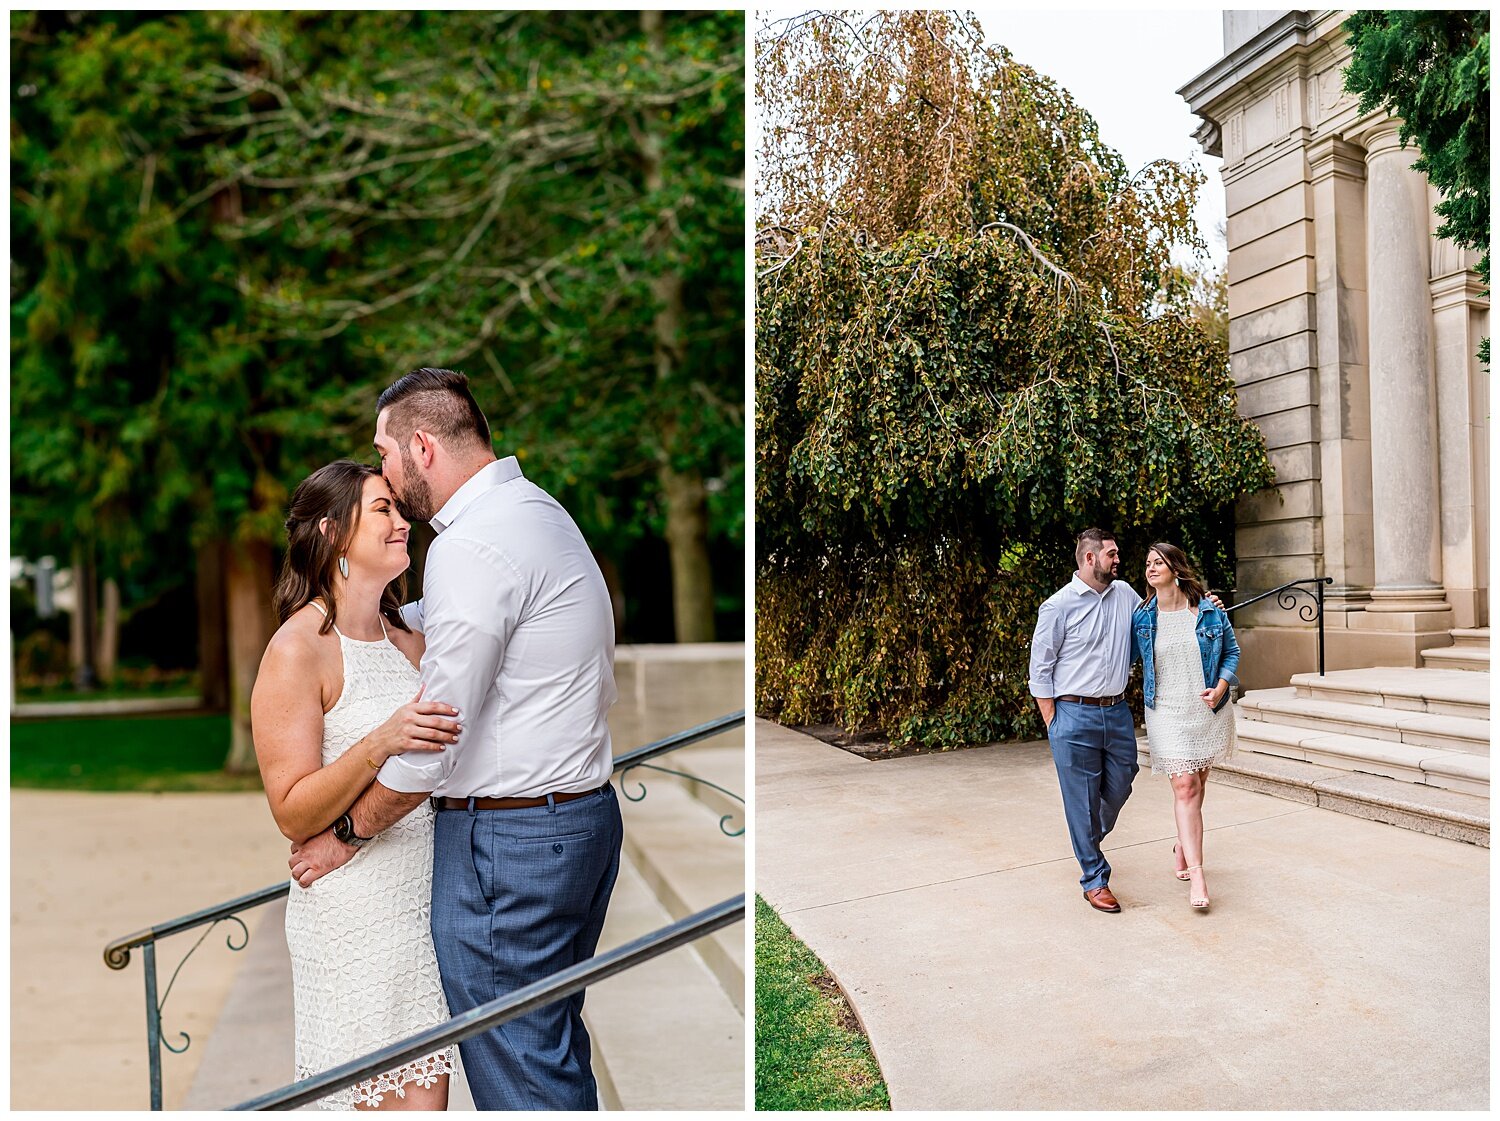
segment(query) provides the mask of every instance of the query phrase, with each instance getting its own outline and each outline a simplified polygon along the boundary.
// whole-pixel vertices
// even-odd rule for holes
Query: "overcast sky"
[[[1216,263],[1222,267],[1226,252],[1217,232],[1226,215],[1219,159],[1205,155],[1191,136],[1201,123],[1175,91],[1222,57],[1222,12],[1218,9],[1144,12],[1096,11],[1051,12],[981,9],[979,19],[989,41],[1006,46],[1016,59],[1053,78],[1098,120],[1102,140],[1122,154],[1134,172],[1159,157],[1197,163],[1208,175],[1198,206],[1198,221]]]
[[[1133,172],[1160,157],[1197,163],[1209,177],[1199,196],[1198,221],[1215,264],[1221,268],[1227,252],[1217,232],[1225,217],[1224,193],[1217,158],[1206,156],[1191,136],[1200,123],[1174,91],[1222,57],[1222,11],[1215,9],[1128,12],[1032,11],[986,7],[977,11],[988,40],[1006,46],[1016,59],[1053,78],[1098,119],[1102,141],[1122,153]],[[756,15],[775,20],[807,10],[785,6],[760,10]]]

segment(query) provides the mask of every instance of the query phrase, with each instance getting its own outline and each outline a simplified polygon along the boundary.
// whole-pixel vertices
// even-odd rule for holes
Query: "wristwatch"
[[[358,847],[372,839],[359,836],[354,829],[351,814],[345,813],[333,825],[334,836],[343,843]]]

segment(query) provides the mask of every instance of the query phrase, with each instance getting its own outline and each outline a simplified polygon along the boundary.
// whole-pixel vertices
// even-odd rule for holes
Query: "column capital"
[[[1330,135],[1314,141],[1307,147],[1307,155],[1312,181],[1317,182],[1328,176],[1338,176],[1353,179],[1364,179],[1366,174],[1366,152],[1358,146],[1338,136]]]
[[[1348,139],[1364,148],[1367,160],[1403,150],[1400,140],[1401,119],[1387,116],[1362,122],[1348,132]],[[1414,142],[1406,146],[1413,158],[1420,153]]]
[[[1479,308],[1489,308],[1488,287],[1480,279],[1476,271],[1460,270],[1430,280],[1434,311],[1459,305]]]

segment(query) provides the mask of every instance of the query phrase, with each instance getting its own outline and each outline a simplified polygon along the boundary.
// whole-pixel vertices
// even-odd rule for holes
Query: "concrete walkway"
[[[106,969],[101,952],[109,940],[286,879],[287,850],[261,793],[147,794],[17,790],[11,793],[11,1109],[143,1110],[149,1106],[142,955],[138,950],[123,972]],[[164,1009],[163,1031],[169,1040],[186,1031],[193,1041],[183,1054],[162,1053],[164,1104],[169,1110],[221,1107],[284,1084],[291,1074],[290,983],[280,905],[269,905],[243,915],[251,936],[245,951],[231,953],[224,940],[239,929],[221,924],[183,967]],[[639,1040],[633,1051],[619,1047],[621,1068],[638,1054],[652,1056],[653,1068],[612,1072],[623,1095],[645,1084],[652,1107],[679,1108],[655,1083],[699,1106],[744,1101],[743,1018],[691,949],[681,947],[631,977],[606,980],[590,998],[602,1020],[617,992],[653,1000],[656,1014],[711,987],[722,1006],[711,1037],[700,1016],[686,1040],[638,1031],[651,1018],[635,1016]],[[609,716],[617,753],[744,706],[743,644],[689,647],[682,657],[648,647],[621,649],[616,670],[621,699]],[[742,729],[681,756],[737,792],[744,790]],[[728,887],[716,881],[701,907],[743,889],[744,842],[717,833],[718,811],[697,805],[703,820],[692,827],[691,845],[732,849],[739,874]],[[166,938],[159,946],[157,972],[163,990],[197,933]],[[634,811],[657,817],[676,791],[670,780],[632,772],[632,789],[647,780],[653,791]],[[605,949],[640,934],[620,927],[636,916],[623,905],[606,928]],[[739,760],[738,770],[698,766],[717,752]],[[748,923],[713,936],[725,945],[748,940]],[[468,1093],[457,1089],[452,1108],[473,1109]],[[615,1017],[632,1030],[627,1014]]]
[[[273,883],[286,876],[286,843],[275,830],[264,796],[258,793],[110,794],[20,790],[11,792],[11,1053],[10,1105],[12,1109],[147,1109],[149,1105],[142,954],[136,950],[126,970],[107,969],[101,953],[109,940]],[[180,1044],[179,1031],[194,1040],[182,1055],[163,1053],[163,1083],[166,1108],[179,1108],[205,1053],[205,1045],[246,954],[229,951],[224,940],[239,929],[221,924],[182,970],[163,1012],[164,1035]],[[198,935],[183,934],[160,943],[157,968],[161,990]],[[254,948],[266,917],[263,908],[244,914]]]
[[[1488,851],[1214,783],[1205,809],[1211,913],[1194,913],[1170,869],[1173,828],[1168,782],[1143,771],[1107,847],[1122,915],[1096,914],[1082,899],[1047,745],[1000,746],[872,763],[766,721],[756,722],[756,885],[840,981],[865,1024],[897,1109],[1485,1109],[1488,1105]]]

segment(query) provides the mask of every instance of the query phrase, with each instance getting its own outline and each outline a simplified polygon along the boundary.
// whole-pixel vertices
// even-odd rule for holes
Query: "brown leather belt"
[[[601,793],[606,785],[599,788],[580,792],[566,792],[537,797],[478,797],[474,798],[438,797],[434,796],[431,800],[436,810],[467,810],[472,802],[475,810],[504,810],[539,807],[547,805],[550,798],[555,805]]]
[[[1109,707],[1124,699],[1124,694],[1115,696],[1102,698],[1085,697],[1074,695],[1061,695],[1054,699],[1058,701],[1064,701],[1102,707]]]

